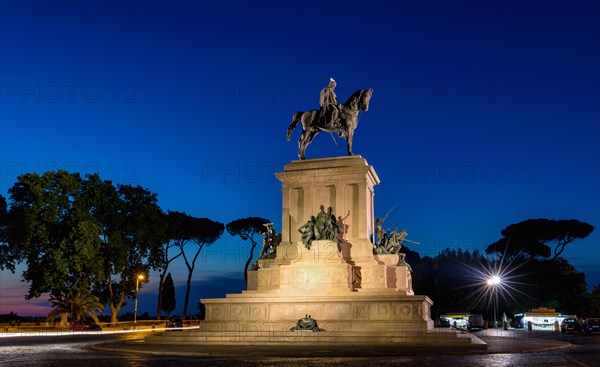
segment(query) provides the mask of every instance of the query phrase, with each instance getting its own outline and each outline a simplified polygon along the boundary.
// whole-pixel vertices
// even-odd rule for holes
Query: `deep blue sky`
[[[49,2],[0,2],[0,163],[0,192],[3,196],[21,173],[62,168],[83,173],[96,172],[115,182],[140,184],[158,194],[161,207],[225,222],[251,215],[267,217],[281,228],[281,190],[273,174],[297,156],[298,129],[288,143],[284,134],[294,112],[318,107],[318,93],[331,76],[338,80],[337,97],[343,102],[358,88],[374,88],[371,109],[360,118],[353,149],[374,166],[382,182],[376,189],[376,213],[381,216],[396,204],[385,225],[407,228],[410,239],[423,243],[414,249],[431,257],[448,246],[483,250],[506,225],[532,218],[580,219],[598,228],[586,239],[569,245],[563,256],[587,274],[588,286],[600,283],[599,111],[600,93],[599,4],[593,1],[309,1]],[[225,235],[200,262],[191,299],[239,291],[243,285],[242,269],[247,251],[243,242]],[[24,289],[17,276],[2,271],[0,312],[45,313],[46,297],[24,303]],[[307,151],[307,158],[345,155],[345,143],[321,133]],[[156,279],[143,289],[139,309],[155,312]],[[180,263],[172,268],[176,284],[183,285],[186,276]]]

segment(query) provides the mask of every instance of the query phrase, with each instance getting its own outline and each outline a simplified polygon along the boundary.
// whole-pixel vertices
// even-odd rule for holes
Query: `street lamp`
[[[136,277],[136,293],[135,298],[134,317],[134,328],[137,323],[137,316],[138,304],[139,284],[140,280],[142,280],[144,279],[144,275],[141,275],[141,274]]]
[[[497,294],[497,286],[501,284],[501,278],[497,275],[493,275],[492,277],[487,280],[487,285],[491,287],[492,287],[494,300],[494,307],[493,312],[494,324],[493,328],[495,329],[496,327],[497,313],[497,305],[498,301]]]

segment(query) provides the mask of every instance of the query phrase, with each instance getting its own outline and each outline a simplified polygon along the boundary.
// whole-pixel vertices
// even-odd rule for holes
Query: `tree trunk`
[[[117,316],[117,312],[118,312],[115,306],[111,304],[109,306],[111,310],[111,324],[115,326],[118,321]]]
[[[115,304],[111,298],[111,301],[110,299],[109,306],[111,310],[111,324],[117,325],[116,324],[118,321],[118,313],[122,307],[124,303],[125,299],[125,293],[121,291],[120,297],[117,303]]]
[[[164,273],[160,274],[160,275],[158,291],[158,303],[156,317],[157,317],[157,321],[161,321],[162,303],[162,288],[165,276],[165,274]]]
[[[185,298],[183,312],[182,319],[185,323],[187,316],[188,304],[191,285],[191,281],[193,273],[195,267],[195,263],[202,249],[203,249],[204,243],[200,244],[199,243],[199,247],[195,255],[190,263],[187,259],[182,247],[181,248],[185,263],[188,270],[188,276],[187,280]]]
[[[62,313],[61,314],[60,323],[60,327],[66,327],[68,324],[68,313],[64,312]]]
[[[244,277],[246,286],[248,286],[248,268],[252,260],[253,256],[253,252],[258,242],[252,241],[252,245],[250,251],[249,257],[246,262],[245,264]]]
[[[193,267],[191,268],[190,268],[188,273],[186,289],[184,305],[182,319],[185,322],[187,318],[188,305],[190,292],[192,275],[193,271]]]

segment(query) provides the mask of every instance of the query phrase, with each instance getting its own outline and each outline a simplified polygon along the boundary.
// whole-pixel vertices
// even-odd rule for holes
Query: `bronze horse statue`
[[[302,124],[302,133],[298,143],[299,147],[298,155],[301,160],[305,159],[305,150],[315,137],[319,131],[332,132],[336,132],[347,140],[348,155],[355,155],[352,151],[352,143],[354,131],[358,124],[358,117],[360,112],[368,111],[370,101],[373,91],[372,89],[361,89],[352,94],[345,103],[336,105],[338,109],[337,119],[330,119],[330,114],[323,114],[321,110],[312,110],[304,112],[297,112],[293,115],[293,119],[287,130],[286,138],[289,141],[292,132],[300,121]]]

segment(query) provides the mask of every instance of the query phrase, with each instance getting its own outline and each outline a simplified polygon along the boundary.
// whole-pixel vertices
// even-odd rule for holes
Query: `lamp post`
[[[136,278],[136,293],[135,297],[134,316],[134,328],[137,323],[137,316],[138,304],[139,284],[140,280],[142,280],[144,279],[144,275],[138,275]]]
[[[501,282],[501,278],[497,275],[493,275],[492,277],[487,280],[487,285],[491,287],[493,292],[494,302],[493,314],[494,322],[493,326],[494,330],[496,328],[497,308],[497,301],[498,303],[497,294],[497,287]]]

